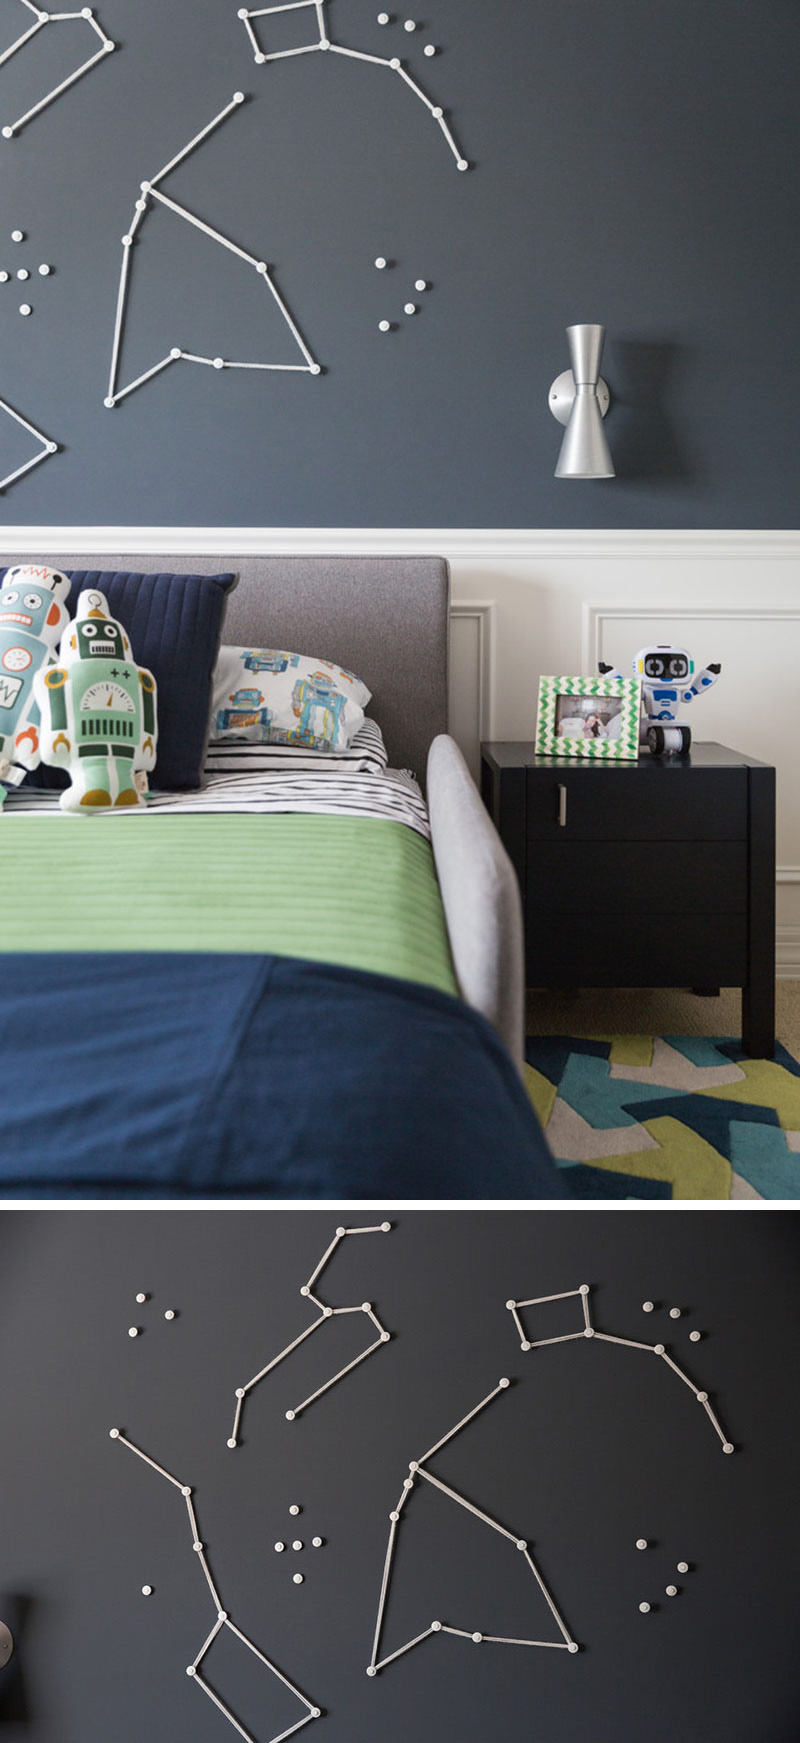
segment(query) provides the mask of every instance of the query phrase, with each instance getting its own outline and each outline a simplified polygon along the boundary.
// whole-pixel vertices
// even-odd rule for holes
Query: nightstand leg
[[[768,984],[758,988],[751,985],[742,989],[742,1043],[745,1053],[752,1058],[772,1059],[775,1048],[775,999],[774,978]]]
[[[756,1058],[771,1058],[775,1053],[775,770],[770,768],[751,768],[749,772],[749,870],[747,982],[742,991],[742,1043],[746,1054]]]

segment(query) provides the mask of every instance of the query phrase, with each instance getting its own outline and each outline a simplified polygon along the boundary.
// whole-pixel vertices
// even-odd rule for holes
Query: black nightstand
[[[714,742],[697,744],[683,757],[654,757],[645,750],[636,763],[598,763],[537,756],[530,742],[490,742],[482,746],[482,794],[519,876],[525,917],[527,984],[546,987],[667,986],[706,991],[729,985],[742,987],[742,1039],[746,1053],[769,1058],[774,1050],[775,962],[775,770]]]

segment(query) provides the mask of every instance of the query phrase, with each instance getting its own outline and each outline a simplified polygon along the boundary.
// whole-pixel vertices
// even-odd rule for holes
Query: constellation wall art
[[[66,77],[14,120],[0,126],[3,139],[12,140],[22,129],[116,48],[115,42],[108,37],[92,8],[87,6],[73,11],[50,12],[35,4],[35,0],[19,0],[27,20],[33,19],[11,45],[0,54],[0,67],[9,63],[18,55],[44,30],[49,26],[67,23],[85,23],[93,37],[100,45]]]
[[[245,102],[245,94],[237,90],[230,101],[157,172],[141,183],[130,222],[123,236],[108,384],[103,404],[113,410],[130,394],[177,363],[186,362],[212,369],[291,373],[319,377],[323,370],[277,285],[274,269],[264,259],[165,191],[164,182]],[[240,358],[210,353],[187,342],[180,332],[164,354],[124,382],[121,378],[121,360],[134,275],[133,258],[142,241],[146,219],[157,208],[183,224],[191,226],[248,270],[258,275],[280,315],[291,341],[290,360],[282,358]],[[393,72],[434,122],[459,171],[466,171],[470,166],[455,138],[442,107],[431,100],[398,56],[379,56],[335,41],[327,24],[327,0],[289,0],[286,4],[257,8],[239,8],[238,14],[257,65],[262,66],[308,54],[328,53]],[[301,39],[290,48],[269,50],[269,28],[278,16],[297,22]],[[408,298],[403,304],[406,316],[418,314],[419,305]],[[380,332],[391,332],[393,324],[386,316],[378,324]]]
[[[0,494],[9,488],[13,483],[53,454],[57,452],[58,444],[49,439],[27,419],[13,408],[9,403],[0,397],[0,413],[5,415],[26,432],[40,445],[39,451],[19,465],[0,480]]]
[[[131,393],[175,363],[186,362],[219,370],[233,369],[262,372],[277,371],[319,376],[322,368],[314,357],[278,288],[268,263],[250,252],[181,203],[166,194],[162,185],[168,176],[245,102],[245,93],[236,91],[228,103],[154,175],[141,183],[130,224],[122,239],[122,257],[118,288],[108,388],[104,403],[111,410]],[[297,361],[245,360],[200,354],[177,344],[152,365],[124,385],[120,385],[121,353],[132,280],[131,260],[134,249],[139,245],[145,221],[156,205],[181,222],[194,228],[256,275],[279,312],[295,349]]]
[[[224,1604],[210,1568],[194,1504],[192,1485],[183,1483],[133,1442],[118,1427],[110,1430],[110,1438],[130,1451],[176,1489],[184,1501],[193,1550],[205,1580],[215,1615],[214,1624],[186,1670],[186,1674],[217,1708],[232,1727],[249,1743],[267,1743],[263,1738],[255,1739],[208,1681],[201,1668],[215,1641],[224,1629],[229,1631],[297,1701],[303,1710],[297,1721],[270,1739],[268,1743],[283,1743],[312,1720],[321,1717],[321,1711],[234,1621]],[[153,1596],[153,1587],[149,1584],[141,1588],[144,1596]]]
[[[336,1307],[326,1304],[315,1291],[319,1280],[341,1243],[348,1237],[391,1232],[391,1222],[363,1227],[338,1227],[332,1240],[306,1283],[301,1286],[300,1294],[316,1310],[317,1316],[294,1340],[270,1360],[245,1385],[235,1388],[236,1401],[233,1428],[227,1444],[232,1450],[238,1446],[244,1402],[254,1388],[285,1360],[307,1339],[329,1321],[340,1316],[361,1313],[367,1318],[377,1335],[362,1352],[344,1366],[301,1402],[285,1411],[286,1421],[294,1421],[334,1385],[388,1341],[391,1335],[381,1323],[370,1302]]]
[[[597,1330],[592,1321],[590,1305],[591,1285],[582,1284],[576,1289],[524,1300],[508,1300],[505,1307],[511,1314],[520,1339],[520,1348],[524,1352],[586,1339],[591,1339],[656,1355],[675,1376],[691,1391],[715,1430],[725,1454],[733,1454],[735,1448],[722,1426],[710,1402],[708,1391],[698,1387],[675,1360],[662,1342],[648,1343]],[[531,1340],[520,1317],[521,1312],[557,1301],[574,1299],[581,1304],[581,1324],[575,1331],[553,1337]],[[680,1310],[672,1309],[670,1317],[680,1317]],[[647,1303],[644,1310],[652,1312],[652,1304]]]
[[[575,1655],[580,1649],[529,1549],[529,1540],[487,1512],[428,1468],[432,1459],[486,1409],[508,1391],[511,1381],[502,1377],[497,1386],[422,1455],[411,1462],[398,1500],[389,1515],[389,1527],[368,1676],[374,1677],[404,1655],[436,1635],[452,1635],[467,1641],[518,1647],[559,1648]],[[395,1562],[399,1527],[406,1516],[415,1490],[428,1485],[503,1538],[521,1554],[549,1608],[559,1637],[542,1639],[486,1632],[482,1619],[466,1618],[467,1626],[456,1626],[440,1619],[433,1620],[406,1641],[381,1656],[385,1613]],[[736,1451],[711,1404],[708,1392],[695,1384],[662,1343],[649,1344],[598,1330],[593,1322],[590,1303],[591,1285],[583,1284],[574,1289],[523,1300],[509,1299],[505,1306],[513,1318],[523,1353],[585,1340],[616,1345],[657,1356],[662,1363],[693,1394],[713,1428],[726,1455]],[[532,1337],[521,1314],[554,1302],[574,1301],[580,1318],[576,1330],[537,1339]],[[664,1593],[671,1598],[679,1595],[679,1588],[670,1581]],[[652,1613],[653,1603],[643,1600],[638,1607],[643,1615]],[[689,1562],[678,1562],[677,1571],[685,1575],[690,1569]],[[648,1540],[637,1539],[636,1549],[647,1550]]]
[[[246,32],[257,65],[261,66],[306,55],[325,52],[391,71],[400,79],[436,123],[453,157],[459,171],[467,171],[470,166],[454,137],[441,106],[434,103],[407,70],[401,58],[396,56],[386,57],[347,47],[332,39],[326,16],[328,0],[288,0],[288,3],[256,8],[240,8],[238,14]],[[263,22],[280,15],[296,14],[300,25],[301,41],[295,46],[271,52],[262,46],[262,38],[268,41],[268,25]],[[312,39],[301,39],[305,28]],[[415,28],[412,20],[406,25]]]
[[[452,1636],[477,1644],[493,1644],[524,1648],[561,1649],[575,1655],[580,1649],[563,1617],[531,1553],[527,1539],[490,1515],[461,1493],[443,1481],[428,1468],[430,1460],[481,1413],[504,1394],[512,1382],[504,1376],[491,1391],[420,1457],[410,1462],[398,1500],[389,1515],[389,1533],[381,1582],[376,1622],[367,1676],[373,1677],[420,1644],[439,1635]],[[558,1638],[513,1637],[486,1632],[484,1622],[477,1628],[473,1617],[466,1628],[436,1618],[410,1639],[381,1657],[380,1653],[386,1605],[395,1561],[398,1530],[416,1487],[429,1485],[505,1540],[523,1559],[552,1616]]]
[[[0,267],[0,285],[19,286],[25,287],[21,293],[25,299],[18,307],[18,313],[25,318],[34,313],[34,308],[26,299],[31,293],[32,268],[24,258],[23,263],[12,270]],[[53,272],[51,262],[43,261],[38,264],[37,276],[44,280],[51,279]],[[26,240],[26,233],[16,226],[11,232],[11,241],[17,246]]]

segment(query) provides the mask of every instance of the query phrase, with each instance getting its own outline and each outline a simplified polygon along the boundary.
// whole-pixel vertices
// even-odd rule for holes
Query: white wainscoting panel
[[[720,658],[724,672],[715,688],[693,704],[692,723],[696,737],[718,737],[778,768],[778,971],[800,977],[800,533],[792,531],[589,531],[476,529],[27,527],[6,527],[5,548],[42,557],[57,551],[173,553],[179,559],[200,552],[230,556],[271,552],[435,553],[451,560],[454,597],[451,688],[452,726],[474,769],[480,736],[529,739],[534,733],[539,675],[592,669],[597,654],[624,667],[643,643],[671,638],[686,643],[700,665]]]
[[[493,675],[494,635],[494,603],[490,601],[464,603],[454,600],[451,604],[451,630],[449,692],[449,714],[450,730],[462,748],[475,779],[479,779],[481,741],[494,736],[492,706],[494,686]]]

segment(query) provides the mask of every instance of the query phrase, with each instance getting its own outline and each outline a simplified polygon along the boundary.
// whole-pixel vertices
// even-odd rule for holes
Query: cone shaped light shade
[[[613,477],[615,472],[604,430],[602,417],[595,388],[585,385],[577,388],[570,418],[565,433],[555,473],[556,477],[583,479]]]
[[[570,357],[574,378],[577,385],[591,385],[596,387],[599,376],[605,333],[604,327],[597,324],[583,324],[571,326],[566,329],[570,350]]]
[[[592,323],[567,328],[572,361],[573,376],[576,384],[575,396],[555,472],[556,477],[579,479],[614,477],[615,472],[603,426],[603,419],[597,395],[597,388],[605,329]]]

